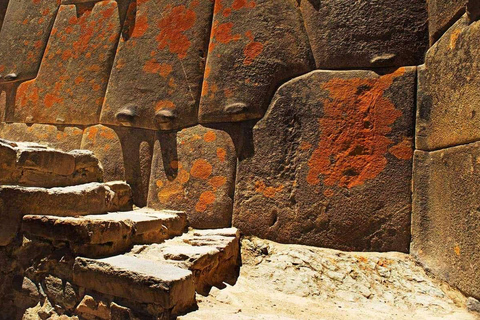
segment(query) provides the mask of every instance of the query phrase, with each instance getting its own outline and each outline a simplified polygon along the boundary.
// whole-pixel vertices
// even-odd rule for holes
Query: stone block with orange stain
[[[83,132],[82,128],[71,126],[61,126],[37,124],[29,125],[21,123],[0,123],[0,137],[6,139],[16,141],[25,141],[45,144],[50,147],[66,151],[70,151],[76,149],[80,149]],[[0,109],[1,107],[1,101],[0,103]]]
[[[421,263],[425,267],[438,277],[461,290],[465,294],[480,299],[480,252],[477,247],[480,242],[480,142],[428,152],[417,150],[414,157],[413,178],[412,242],[411,249],[412,253]]]
[[[300,11],[296,0],[224,0],[215,2],[213,22],[199,112],[199,123],[228,122],[262,118],[276,89],[287,80],[310,71],[314,68],[314,63]]]
[[[342,69],[384,67],[397,67],[422,64],[424,55],[428,45],[428,31],[427,10],[425,0],[392,0],[370,1],[332,0],[301,0],[300,4],[317,68],[322,69]]]
[[[17,122],[34,123],[86,125],[98,123],[102,104],[121,28],[121,17],[116,1],[111,0],[84,4],[60,6],[42,61],[38,76],[33,80],[22,83],[18,89],[13,120]]]
[[[432,44],[440,38],[442,34],[460,18],[465,12],[466,4],[470,1],[466,0],[427,0],[428,12],[428,20],[429,32],[430,44]]]
[[[133,200],[136,206],[142,207],[146,205],[151,167],[153,146],[155,135],[153,131],[132,128],[110,127],[100,125],[87,127],[84,132],[81,144],[81,148],[93,151],[102,164],[104,171],[104,181],[124,180],[131,186],[133,193]]]
[[[372,71],[314,71],[289,81],[277,91],[265,117],[257,123],[253,130],[254,155],[238,163],[233,225],[245,233],[284,243],[294,243],[326,247],[344,250],[408,251],[410,235],[412,143],[413,135],[416,67],[406,67],[380,76]]]
[[[101,123],[113,125],[123,125],[158,130],[168,130],[184,128],[197,123],[197,113],[204,70],[204,64],[208,45],[213,6],[213,0],[149,0],[132,2],[117,53],[102,112]]]
[[[178,132],[170,133],[158,133],[155,145],[149,194],[148,206],[157,209],[180,209],[186,212],[191,227],[203,229],[229,227],[231,223],[236,162],[235,148],[231,136],[224,131],[200,126],[195,126]]]
[[[419,69],[419,77],[417,106],[416,149],[427,150],[433,150],[480,140],[480,81],[480,66],[478,62],[480,58],[480,48],[478,44],[480,40],[480,21],[470,23],[468,16],[466,14],[450,28],[427,52],[425,66]]]
[[[10,1],[2,26],[2,13],[6,9],[6,5],[9,1],[0,0],[0,49],[0,82],[23,81],[34,78],[37,74],[40,64],[60,2],[60,0],[51,0],[47,1],[37,0],[20,0]]]

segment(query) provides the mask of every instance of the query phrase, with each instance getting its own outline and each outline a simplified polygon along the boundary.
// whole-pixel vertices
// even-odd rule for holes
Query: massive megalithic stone
[[[207,0],[147,0],[132,3],[117,54],[108,87],[105,102],[102,111],[101,123],[116,125],[120,124],[137,127],[158,130],[169,130],[187,127],[197,123],[197,114],[213,9],[213,1]]]
[[[109,1],[61,6],[54,24],[37,78],[21,84],[18,90],[13,120],[17,122],[59,124],[81,124],[86,125],[98,122],[117,42],[120,34],[121,20],[117,2]]]
[[[0,82],[20,81],[34,78],[37,74],[42,58],[58,8],[60,4],[60,0],[39,1],[27,0],[20,0],[10,1],[2,26],[2,12],[9,1],[0,0]]]
[[[105,181],[124,180],[132,187],[134,203],[138,206],[142,207],[146,205],[149,186],[149,181],[151,169],[153,146],[155,135],[155,131],[132,128],[110,127],[99,125],[86,127],[81,144],[81,148],[93,151],[103,165]]]
[[[331,0],[301,0],[301,7],[317,68],[324,69],[342,69],[384,67],[396,67],[421,64],[428,44],[427,14],[425,0],[409,0],[403,1],[393,0],[371,1]]]
[[[419,80],[416,137],[416,148],[423,150],[432,150],[475,141],[480,139],[480,93],[478,89],[480,85],[480,67],[478,63],[480,56],[480,48],[478,44],[480,40],[480,21],[470,23],[469,18],[465,15],[450,28],[428,51],[424,68],[419,69]]]
[[[214,228],[229,227],[231,223],[236,163],[235,147],[229,134],[221,130],[212,129],[201,126],[196,126],[173,133],[159,133],[155,143],[150,184],[148,206],[157,209],[185,210],[190,224],[193,228]]]
[[[466,3],[467,5],[468,0],[427,0],[428,10],[428,20],[429,32],[430,44],[432,44],[439,39],[444,32],[457,20],[465,13]]]
[[[334,248],[343,250],[408,251],[410,236],[412,141],[416,67],[399,68],[393,73],[380,76],[371,71],[315,71],[289,81],[278,90],[266,115],[253,129],[253,142],[256,147],[253,156],[238,163],[233,225],[245,233],[285,243],[295,243]]]
[[[263,116],[275,91],[282,83],[291,78],[307,72],[313,69],[314,64],[300,11],[295,0],[250,0],[246,1],[230,0],[215,1],[214,15],[199,112],[199,123],[242,121],[249,119],[258,119]]]
[[[469,295],[480,298],[480,254],[478,247],[480,240],[480,198],[479,194],[480,186],[480,142],[454,147],[431,152],[415,151],[414,164],[413,187],[412,249],[412,254],[416,256],[422,264],[437,276]]]

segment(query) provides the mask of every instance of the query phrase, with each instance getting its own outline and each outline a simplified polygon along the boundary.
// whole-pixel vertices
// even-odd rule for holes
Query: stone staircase
[[[146,208],[135,208],[132,204],[132,190],[124,181],[103,182],[102,166],[91,152],[77,150],[65,152],[30,143],[18,143],[0,139],[0,221],[4,227],[0,231],[0,263],[10,263],[0,277],[0,296],[5,294],[11,303],[1,317],[16,319],[170,319],[194,309],[196,305],[196,293],[207,296],[212,286],[223,288],[225,283],[234,284],[239,273],[239,232],[235,229],[189,230],[186,212],[165,210],[157,211]],[[10,279],[13,284],[12,290],[5,289]]]

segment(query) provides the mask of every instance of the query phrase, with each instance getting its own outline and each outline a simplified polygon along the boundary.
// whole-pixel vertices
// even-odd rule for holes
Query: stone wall
[[[423,63],[428,44],[427,10],[425,0],[386,1],[290,0],[106,0],[102,1],[62,0],[54,1],[10,0],[0,32],[0,136],[7,139],[39,141],[68,150],[79,148],[93,150],[103,165],[105,180],[126,180],[133,188],[135,205],[162,209],[186,210],[192,227],[213,228],[236,226],[243,232],[282,242],[306,244],[347,250],[408,251],[410,242],[411,186],[417,66]]]

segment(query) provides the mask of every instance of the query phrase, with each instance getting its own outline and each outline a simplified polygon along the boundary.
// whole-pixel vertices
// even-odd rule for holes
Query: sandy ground
[[[459,292],[445,284],[430,277],[408,255],[397,253],[347,253],[333,250],[294,245],[284,245],[255,238],[247,238],[242,241],[242,256],[243,264],[240,277],[235,285],[221,289],[213,288],[208,297],[197,296],[199,309],[179,318],[186,320],[213,319],[327,319],[331,320],[340,319],[409,319],[436,319],[469,320],[480,319],[479,314],[468,312],[465,306],[466,298]]]

